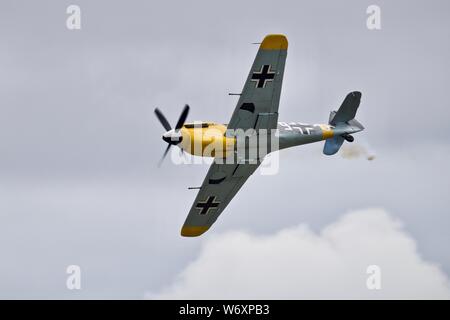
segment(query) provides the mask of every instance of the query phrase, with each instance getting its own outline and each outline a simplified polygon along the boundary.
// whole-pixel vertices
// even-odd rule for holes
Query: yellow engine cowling
[[[182,141],[178,146],[182,148],[185,151],[193,155],[204,157],[226,158],[229,154],[234,152],[235,138],[225,137],[226,126],[222,124],[210,123],[195,123],[193,124],[185,124],[181,129]]]

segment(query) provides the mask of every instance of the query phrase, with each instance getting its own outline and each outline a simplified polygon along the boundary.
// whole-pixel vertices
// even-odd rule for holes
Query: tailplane
[[[348,94],[341,105],[338,111],[331,111],[328,123],[334,127],[334,137],[326,140],[323,151],[324,155],[333,155],[339,150],[345,140],[349,142],[353,142],[354,138],[351,134],[361,131],[365,128],[355,118],[357,110],[360,104],[361,96],[361,92],[355,91]]]

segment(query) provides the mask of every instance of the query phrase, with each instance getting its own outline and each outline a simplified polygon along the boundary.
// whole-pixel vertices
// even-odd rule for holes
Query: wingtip
[[[206,232],[209,228],[210,227],[204,226],[188,226],[184,225],[181,230],[181,236],[186,237],[196,237],[201,235]]]
[[[260,49],[269,50],[287,50],[288,46],[288,41],[286,36],[282,34],[268,34],[264,39],[260,46]]]

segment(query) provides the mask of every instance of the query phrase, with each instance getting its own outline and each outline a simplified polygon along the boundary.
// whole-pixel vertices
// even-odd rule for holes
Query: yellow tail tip
[[[260,46],[260,49],[269,50],[287,50],[288,46],[288,41],[285,35],[279,34],[271,34],[266,36]]]
[[[210,228],[206,226],[183,226],[181,230],[181,236],[188,237],[195,237],[199,236],[205,232]]]

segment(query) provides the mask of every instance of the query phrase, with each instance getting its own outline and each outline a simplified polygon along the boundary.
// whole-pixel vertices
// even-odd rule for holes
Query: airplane
[[[260,44],[256,57],[247,78],[237,104],[228,124],[209,122],[185,123],[189,112],[189,105],[185,106],[174,128],[172,128],[163,114],[157,107],[154,112],[166,131],[161,137],[168,145],[161,160],[165,158],[171,146],[177,146],[183,151],[195,156],[212,157],[213,161],[202,184],[181,230],[181,235],[187,237],[200,236],[210,228],[250,176],[254,173],[266,155],[274,151],[325,140],[323,151],[324,155],[333,155],[339,150],[344,141],[353,142],[355,138],[351,135],[365,129],[355,118],[361,99],[361,93],[357,91],[351,92],[346,96],[339,109],[330,113],[328,124],[307,124],[296,122],[278,122],[278,111],[288,46],[287,37],[281,34],[271,34],[266,36]],[[244,132],[256,137],[276,136],[276,146],[267,148],[266,153],[250,152],[251,145],[239,143],[239,135],[235,132]],[[210,148],[213,143],[218,148]],[[234,161],[223,161],[231,158]]]

